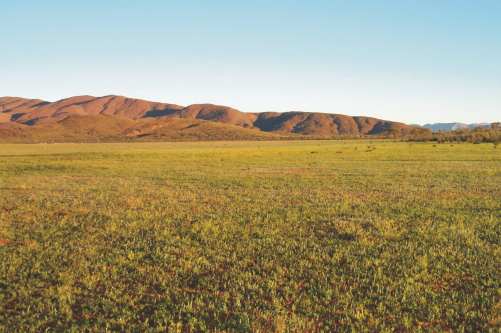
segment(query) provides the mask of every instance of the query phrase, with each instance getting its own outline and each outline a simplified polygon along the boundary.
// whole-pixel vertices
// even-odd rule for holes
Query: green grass
[[[384,332],[499,331],[501,318],[501,149],[489,144],[444,144],[353,141],[299,141],[291,142],[256,142],[0,145],[0,331],[105,331],[234,332],[379,331]]]

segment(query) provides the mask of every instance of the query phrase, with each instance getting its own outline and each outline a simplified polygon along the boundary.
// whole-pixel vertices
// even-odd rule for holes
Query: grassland
[[[384,332],[499,331],[501,320],[501,149],[491,144],[445,144],[354,141],[299,141],[291,142],[254,142],[0,145],[0,331],[96,331],[249,332],[379,331]]]

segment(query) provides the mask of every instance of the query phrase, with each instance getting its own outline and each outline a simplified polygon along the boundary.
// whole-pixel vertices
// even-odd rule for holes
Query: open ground
[[[226,332],[385,331],[415,332],[424,331],[498,331],[501,321],[501,149],[491,144],[443,144],[376,141],[352,141],[236,142],[0,145],[0,331],[100,331],[109,330],[193,332],[197,331]]]

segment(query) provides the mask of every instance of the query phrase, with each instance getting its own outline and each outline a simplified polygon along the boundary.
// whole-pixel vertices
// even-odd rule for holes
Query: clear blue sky
[[[348,0],[344,1],[324,0],[173,1],[147,0],[142,1],[94,0],[78,1],[30,0],[0,0],[0,95],[20,96],[54,100],[74,95],[90,94],[95,95],[117,94],[181,104],[208,102],[230,105],[245,111],[297,110],[366,115],[411,123],[447,121],[477,122],[501,120],[501,0]]]

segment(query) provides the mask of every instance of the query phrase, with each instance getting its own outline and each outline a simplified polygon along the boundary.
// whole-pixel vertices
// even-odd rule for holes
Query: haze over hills
[[[76,96],[53,102],[15,97],[0,97],[0,140],[33,142],[48,141],[128,140],[159,140],[258,139],[267,139],[300,136],[328,138],[342,136],[352,137],[363,136],[400,136],[409,134],[420,130],[415,127],[401,123],[368,117],[336,114],[301,112],[278,112],[246,113],[227,106],[208,104],[196,104],[184,107],[177,105],[111,95],[102,97],[84,96]]]
[[[476,123],[468,124],[456,122],[453,122],[449,123],[436,123],[426,124],[422,126],[424,128],[429,129],[434,132],[445,131],[453,131],[463,129],[472,129],[482,127],[488,127],[491,125],[488,123]]]

